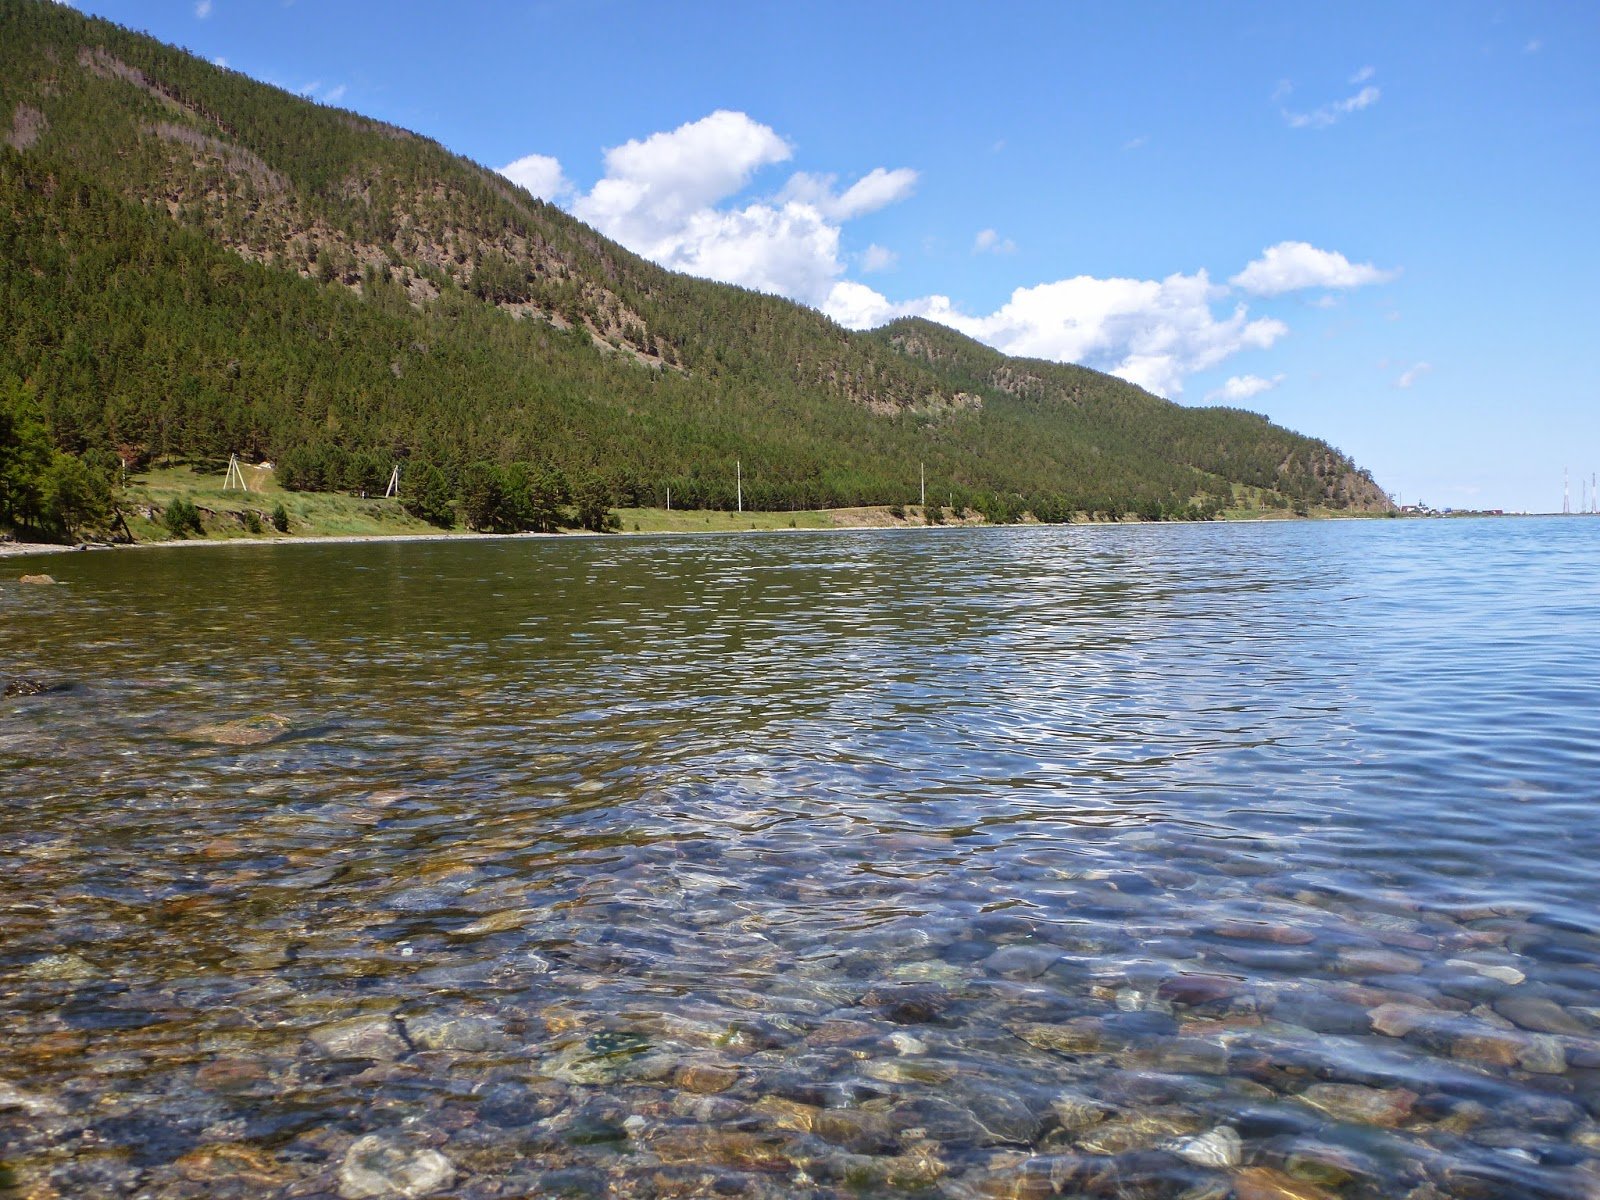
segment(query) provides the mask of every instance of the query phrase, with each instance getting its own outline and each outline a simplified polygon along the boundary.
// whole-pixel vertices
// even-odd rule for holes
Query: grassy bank
[[[291,492],[279,487],[270,468],[244,466],[245,488],[225,486],[224,475],[183,465],[168,465],[126,478],[121,506],[132,536],[141,544],[174,540],[161,519],[167,504],[183,497],[199,509],[205,540],[273,539],[280,537],[346,538],[416,536],[448,536],[447,532],[405,513],[397,499],[366,498],[340,493]],[[690,533],[921,527],[927,523],[920,507],[876,507],[780,512],[734,512],[643,507],[616,509],[623,533]],[[1223,511],[1222,520],[1304,519],[1284,509],[1250,507],[1248,503]],[[983,517],[970,511],[957,521],[946,508],[943,514],[945,525],[982,525]],[[289,528],[280,532],[273,528],[272,515],[281,505]],[[1358,515],[1347,511],[1312,510],[1312,519]]]

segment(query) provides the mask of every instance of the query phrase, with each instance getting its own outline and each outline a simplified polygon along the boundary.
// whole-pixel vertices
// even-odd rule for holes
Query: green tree
[[[576,522],[583,529],[599,532],[620,529],[620,519],[610,510],[609,491],[602,479],[593,472],[586,472],[573,489],[573,501]]]
[[[168,502],[162,514],[163,523],[173,538],[184,538],[188,532],[203,536],[204,532],[200,514],[196,506],[184,496],[177,496]]]
[[[418,465],[402,471],[401,502],[406,512],[441,528],[449,529],[456,523],[450,487],[445,474],[433,463]]]
[[[506,522],[505,493],[500,472],[493,464],[484,461],[470,463],[463,473],[461,506],[463,519],[468,528],[477,531],[504,531]]]
[[[31,391],[14,378],[0,378],[0,522],[41,529],[47,524],[48,504],[46,492],[47,478],[53,463],[53,453],[45,426],[38,415]]]
[[[102,526],[110,519],[112,499],[110,481],[76,457],[56,451],[43,480],[44,502],[48,521],[55,529],[69,537],[89,525]]]
[[[280,533],[288,533],[290,526],[290,519],[286,509],[281,500],[275,506],[270,515],[270,521],[274,529]]]

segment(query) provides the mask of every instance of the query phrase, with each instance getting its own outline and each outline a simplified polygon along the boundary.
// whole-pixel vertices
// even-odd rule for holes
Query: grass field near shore
[[[134,540],[142,545],[175,542],[162,521],[162,512],[173,499],[183,497],[199,508],[205,535],[182,540],[204,542],[476,536],[459,527],[445,531],[406,513],[397,499],[283,490],[269,466],[243,466],[245,488],[229,486],[222,471],[169,464],[128,476],[122,483],[120,506]],[[922,509],[912,504],[901,509],[882,506],[775,512],[735,512],[632,507],[615,509],[621,533],[723,533],[764,531],[917,528],[926,525]],[[1219,514],[1224,521],[1296,520],[1296,515],[1286,508],[1254,507],[1255,496],[1235,496],[1242,503]],[[969,510],[958,520],[945,508],[943,525],[985,525],[984,517]],[[1312,509],[1311,519],[1388,515]],[[289,519],[286,532],[273,529],[270,517],[280,504]],[[26,552],[22,546],[12,546],[11,553]],[[260,531],[252,529],[251,514]]]

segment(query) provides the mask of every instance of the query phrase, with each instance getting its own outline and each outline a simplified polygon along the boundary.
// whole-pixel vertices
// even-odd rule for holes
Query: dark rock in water
[[[1493,1003],[1497,1012],[1524,1029],[1541,1033],[1585,1036],[1590,1032],[1589,1028],[1556,1003],[1544,997],[1512,993],[1501,997]]]
[[[1272,1010],[1273,1019],[1303,1026],[1323,1034],[1362,1036],[1369,1031],[1370,1014],[1362,1007],[1319,994],[1291,994],[1279,996]]]
[[[583,1167],[570,1167],[546,1171],[537,1177],[537,1186],[526,1193],[531,1196],[559,1198],[588,1198],[604,1195],[609,1191],[607,1175],[599,1169]]]
[[[899,1139],[893,1123],[885,1114],[856,1109],[821,1109],[812,1116],[810,1131],[825,1141],[844,1148],[852,1153],[878,1155],[895,1153],[899,1148]]]
[[[32,676],[20,676],[7,681],[1,693],[6,697],[39,695],[67,691],[72,685],[62,681],[43,679]]]
[[[1244,982],[1238,978],[1212,974],[1186,973],[1171,977],[1161,984],[1157,991],[1159,998],[1174,1003],[1193,1007],[1229,999],[1244,990]]]
[[[1172,1015],[1159,1011],[1110,1012],[1101,1019],[1101,1027],[1106,1038],[1110,1042],[1137,1046],[1153,1038],[1166,1038],[1176,1035],[1178,1023]]]
[[[1559,1097],[1530,1092],[1524,1092],[1506,1097],[1495,1109],[1496,1116],[1532,1128],[1555,1132],[1564,1131],[1583,1119],[1583,1111],[1578,1105]]]
[[[931,1023],[939,1019],[948,1007],[951,997],[947,990],[936,985],[909,984],[876,988],[868,992],[864,998],[864,1004],[877,1009],[890,1021],[903,1025]]]
[[[556,1114],[566,1107],[570,1098],[565,1089],[555,1085],[533,1086],[511,1081],[504,1081],[491,1085],[482,1092],[477,1112],[481,1120],[490,1125],[502,1128],[511,1128],[528,1125]]]

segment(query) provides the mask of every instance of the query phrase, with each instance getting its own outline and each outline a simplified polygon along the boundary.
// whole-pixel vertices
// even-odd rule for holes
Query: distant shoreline
[[[1041,523],[1027,522],[1009,526],[980,523],[933,525],[894,524],[890,525],[863,524],[805,528],[731,529],[689,529],[646,531],[623,530],[603,532],[572,530],[553,533],[533,532],[498,533],[477,531],[356,534],[253,536],[181,539],[124,543],[93,543],[69,545],[46,543],[0,542],[0,559],[95,551],[117,551],[197,547],[361,544],[426,542],[550,540],[612,538],[746,535],[752,533],[823,533],[882,532],[935,529],[1044,527]],[[1238,517],[1206,522],[1127,521],[1077,522],[1052,527],[1105,528],[1175,525],[1306,524],[1333,521],[1368,521],[1384,519],[1379,513],[1304,517]],[[1506,513],[1493,519],[1559,516],[1564,514]],[[1396,519],[1410,521],[1429,519],[1468,520],[1467,513],[1460,517],[1440,518],[1401,517]],[[1491,514],[1470,514],[1487,518]]]

